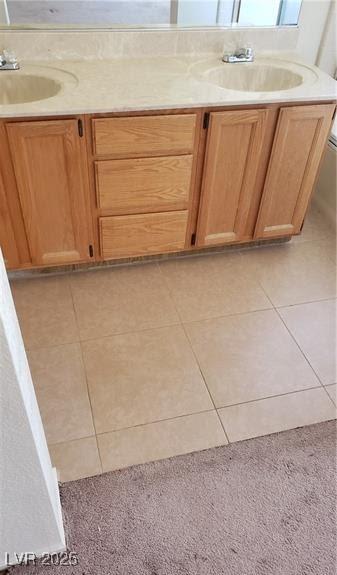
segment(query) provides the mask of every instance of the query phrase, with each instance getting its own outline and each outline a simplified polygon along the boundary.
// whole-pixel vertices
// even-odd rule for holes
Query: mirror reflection
[[[0,0],[4,5],[4,10],[7,24],[18,26],[31,25],[64,27],[68,26],[91,26],[102,27],[125,26],[180,26],[184,27],[197,26],[290,26],[298,24],[301,0]]]

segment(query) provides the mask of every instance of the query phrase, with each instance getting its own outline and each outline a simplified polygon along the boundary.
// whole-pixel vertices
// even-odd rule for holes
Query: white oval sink
[[[190,69],[199,79],[227,90],[247,92],[276,92],[293,89],[303,85],[309,85],[317,81],[317,74],[309,67],[303,64],[294,63],[290,61],[267,58],[262,58],[251,63],[224,63],[218,60],[211,59],[197,62]]]
[[[61,90],[62,84],[54,79],[46,77],[34,75],[15,75],[17,71],[11,71],[9,72],[0,72],[0,105],[17,104],[41,100],[54,96]]]
[[[248,64],[223,64],[223,65],[205,72],[205,76],[208,81],[224,88],[233,90],[258,92],[286,90],[303,84],[303,79],[301,75],[285,68],[271,66],[267,65],[247,63]]]
[[[0,105],[18,105],[47,99],[55,96],[67,89],[78,85],[78,78],[72,73],[57,67],[36,65],[33,64],[29,65],[24,64],[21,69],[12,71],[0,71]]]

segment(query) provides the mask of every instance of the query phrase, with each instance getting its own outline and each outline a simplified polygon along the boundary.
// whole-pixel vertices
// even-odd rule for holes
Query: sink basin
[[[11,71],[9,72],[0,72],[0,105],[17,104],[41,100],[54,96],[61,90],[62,84],[56,80],[46,77],[35,75],[15,75],[17,71]]]
[[[63,69],[53,66],[44,66],[24,63],[19,70],[11,71],[0,71],[0,106],[17,105],[49,99],[73,87],[77,86],[78,80],[74,74]]]
[[[278,92],[284,90],[289,90],[304,85],[309,85],[317,81],[317,74],[308,66],[290,61],[270,58],[261,58],[250,63],[224,63],[220,60],[210,59],[195,63],[189,70],[201,80],[227,90],[246,92]]]
[[[209,70],[203,75],[208,81],[224,88],[241,91],[264,92],[286,90],[303,84],[303,77],[299,74],[288,69],[280,67],[275,67],[268,65],[247,63],[245,64],[225,64]]]

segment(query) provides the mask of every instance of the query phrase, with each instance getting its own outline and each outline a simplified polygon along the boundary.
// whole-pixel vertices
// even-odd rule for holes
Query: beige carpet
[[[330,422],[188,455],[66,484],[62,488],[62,497],[67,529],[69,550],[78,553],[78,567],[24,567],[11,570],[14,574],[55,575],[336,575],[336,425]]]

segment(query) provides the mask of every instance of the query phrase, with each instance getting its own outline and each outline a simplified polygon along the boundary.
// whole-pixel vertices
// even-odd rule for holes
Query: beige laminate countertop
[[[2,74],[13,77],[20,75],[48,76],[63,84],[61,90],[54,96],[46,99],[19,104],[10,104],[0,105],[0,118],[64,115],[169,109],[178,108],[263,104],[279,102],[314,101],[333,100],[337,98],[337,82],[317,68],[300,62],[292,55],[283,54],[269,56],[265,54],[256,58],[256,65],[280,67],[302,76],[304,82],[294,88],[275,91],[248,92],[243,90],[223,88],[211,82],[207,74],[214,68],[220,67],[253,66],[255,64],[223,64],[220,56],[176,57],[161,57],[88,61],[66,61],[22,62],[20,71],[0,72],[0,90]]]

